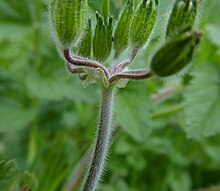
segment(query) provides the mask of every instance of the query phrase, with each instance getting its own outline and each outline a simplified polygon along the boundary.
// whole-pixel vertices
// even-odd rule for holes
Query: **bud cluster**
[[[92,31],[91,24],[91,20],[88,21],[87,16],[88,4],[88,0],[51,0],[50,7],[50,13],[52,28],[55,34],[55,38],[62,48],[68,48],[74,45],[77,50],[77,54],[87,57],[91,57],[91,46],[93,51],[93,58],[99,61],[104,62],[110,55],[113,45],[116,55],[119,55],[130,46],[134,49],[137,50],[143,47],[146,43],[155,25],[157,17],[159,4],[158,0],[143,0],[138,7],[134,8],[133,1],[129,0],[120,15],[113,34],[113,20],[110,16],[106,23],[102,14],[96,13],[97,22],[94,31]],[[77,44],[75,44],[80,36],[81,38]],[[88,45],[88,48],[84,47]]]
[[[128,2],[122,13],[116,26],[116,27],[114,35],[115,40],[114,43],[114,47],[116,54],[116,55],[120,55],[121,51],[122,52],[130,45],[133,50],[138,50],[144,46],[147,42],[151,34],[156,23],[158,12],[158,7],[159,3],[158,0],[143,0],[135,10],[133,3],[133,0],[132,2],[128,1]]]
[[[64,52],[64,56],[68,63],[68,69],[73,73],[82,73],[81,78],[85,80],[89,83],[88,80],[94,78],[96,82],[101,82],[106,86],[115,85],[124,78],[129,79],[143,79],[155,74],[160,77],[164,77],[178,73],[182,69],[189,64],[193,56],[193,53],[199,41],[201,34],[194,26],[198,10],[199,4],[202,0],[176,0],[169,18],[166,30],[165,41],[163,45],[152,57],[150,76],[146,69],[128,71],[128,66],[133,61],[139,50],[143,48],[149,41],[155,27],[157,21],[159,5],[159,0],[140,0],[138,4],[132,0],[127,0],[120,14],[118,19],[115,23],[112,17],[105,13],[100,14],[96,11],[96,23],[92,24],[92,20],[88,15],[88,0],[51,0],[50,7],[50,19],[57,46],[60,50]],[[129,59],[117,64],[118,59],[123,52],[129,48],[133,51]],[[106,62],[112,54],[112,48],[114,51],[114,64],[107,68]],[[70,51],[74,54],[72,58]],[[108,5],[105,10],[108,10]]]

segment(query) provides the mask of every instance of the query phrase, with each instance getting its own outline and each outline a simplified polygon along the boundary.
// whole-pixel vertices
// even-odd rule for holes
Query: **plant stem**
[[[108,22],[109,13],[110,5],[110,0],[102,0],[102,15],[104,18],[105,24],[109,23]]]
[[[37,143],[36,143],[38,124],[38,120],[36,116],[36,119],[34,119],[31,129],[30,136],[29,145],[28,152],[28,156],[27,163],[29,168],[31,168],[34,162],[36,156],[37,148]]]
[[[39,67],[41,63],[41,55],[40,48],[41,50],[40,41],[41,36],[40,31],[41,33],[40,29],[41,11],[41,2],[40,0],[36,0],[35,5],[36,6],[35,13],[34,24],[33,22],[35,33],[35,65],[36,69],[39,68]]]
[[[65,49],[64,52],[64,56],[67,61],[71,64],[77,66],[83,66],[95,68],[98,68],[104,72],[106,76],[106,78],[109,78],[109,73],[107,69],[100,63],[99,62],[87,59],[78,59],[71,56],[70,51],[69,49]]]
[[[34,32],[35,37],[34,38],[34,42],[35,46],[34,53],[35,58],[34,59],[34,68],[37,72],[39,68],[41,63],[41,32],[40,28],[41,16],[41,2],[40,0],[36,0],[35,3],[35,13],[33,22]],[[28,150],[28,154],[27,161],[29,168],[31,168],[34,162],[36,156],[37,148],[37,144],[36,142],[38,126],[39,126],[38,116],[37,115],[33,122],[30,134],[29,146]],[[34,97],[32,102],[33,102],[32,104],[36,106],[38,103],[38,99]]]
[[[62,190],[69,191],[75,191],[79,190],[79,188],[83,179],[86,174],[85,170],[84,170],[85,168],[88,164],[91,158],[93,153],[92,154],[93,148],[93,144],[92,146],[88,148],[81,159],[78,163],[74,168],[70,176],[64,186],[64,189]],[[110,142],[118,135],[121,129],[120,128],[118,125],[114,125],[112,128],[111,138]]]
[[[99,124],[98,126],[96,138],[92,161],[85,182],[83,189],[83,191],[91,191],[95,190],[103,171],[106,158],[109,146],[110,146],[110,142],[112,130],[112,125],[113,107],[114,89],[110,88],[106,89],[103,89],[102,96],[102,100],[100,118]]]
[[[134,0],[134,4],[135,8],[138,6],[139,2],[139,0]]]
[[[158,119],[169,116],[170,115],[175,114],[179,112],[182,112],[184,109],[185,104],[184,103],[180,103],[180,104],[174,106],[162,111],[153,113],[152,118],[154,119]]]

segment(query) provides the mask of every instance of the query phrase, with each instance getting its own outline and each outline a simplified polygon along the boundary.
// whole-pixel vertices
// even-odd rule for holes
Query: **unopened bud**
[[[102,16],[98,13],[96,13],[97,21],[95,32],[93,40],[93,55],[95,59],[103,62],[107,59],[111,52],[112,44],[112,34],[113,28],[112,17],[109,18],[107,24],[105,24],[103,16]]]
[[[87,13],[88,4],[88,0],[51,0],[50,7],[50,20],[52,25],[52,29],[55,36],[55,41],[59,43],[60,46],[64,47],[68,47],[75,43],[83,29]]]
[[[154,56],[151,63],[151,68],[154,73],[158,76],[163,77],[169,76],[177,73],[187,65],[189,64],[192,59],[193,55],[193,53],[200,39],[201,35],[201,33],[197,31],[193,30],[193,31],[190,30],[173,39],[168,40],[163,47],[159,49]]]
[[[130,28],[132,19],[133,9],[133,3],[128,0],[128,2],[121,15],[120,16],[119,20],[115,29],[114,36],[114,48],[117,55],[119,55],[128,47],[129,43]]]
[[[89,19],[86,25],[81,39],[80,40],[78,47],[78,55],[88,58],[90,58],[91,53],[92,41],[92,34],[91,23],[91,19]]]
[[[158,11],[158,0],[143,0],[143,1],[139,6],[135,14],[132,22],[130,36],[133,49],[139,49],[145,45],[155,25],[157,17]]]
[[[168,23],[166,35],[167,37],[171,37],[179,34],[185,30],[189,28],[192,29],[194,25],[196,17],[198,10],[198,6],[201,1],[202,0],[176,0],[176,1],[173,7]]]

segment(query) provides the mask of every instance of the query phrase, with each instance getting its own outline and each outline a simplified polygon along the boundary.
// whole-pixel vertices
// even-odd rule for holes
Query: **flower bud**
[[[80,40],[78,47],[78,55],[88,58],[89,58],[91,54],[92,38],[91,20],[90,18],[87,22],[86,26],[81,39]]]
[[[198,9],[198,5],[201,0],[176,0],[176,1],[173,7],[168,23],[166,35],[167,37],[171,37],[177,35],[188,28],[192,29],[194,25]]]
[[[175,74],[185,67],[185,66],[189,64],[192,58],[193,54],[194,51],[199,41],[201,36],[200,32],[193,30],[194,31],[191,30],[184,33],[183,33],[179,36],[177,36],[173,39],[168,40],[163,47],[159,49],[154,56],[151,63],[151,68],[154,73],[158,76],[163,77],[169,76]]]
[[[119,20],[116,26],[114,33],[114,47],[116,54],[116,55],[120,55],[128,46],[129,44],[129,40],[130,28],[132,19],[133,9],[133,3],[128,0],[128,2],[119,18]]]
[[[50,19],[53,31],[55,36],[55,40],[58,45],[66,48],[70,46],[74,43],[75,43],[83,29],[86,17],[88,5],[88,0],[51,0],[50,7]]]
[[[111,52],[112,44],[112,34],[113,28],[112,17],[109,18],[107,24],[105,24],[103,16],[102,16],[98,13],[96,13],[97,21],[95,32],[93,40],[93,55],[95,59],[103,62],[107,59]]]
[[[130,34],[130,39],[134,50],[135,49],[139,49],[146,44],[147,40],[148,40],[151,33],[155,25],[157,17],[158,11],[158,4],[159,4],[158,0],[143,0],[143,1],[139,6],[135,14],[132,22]]]

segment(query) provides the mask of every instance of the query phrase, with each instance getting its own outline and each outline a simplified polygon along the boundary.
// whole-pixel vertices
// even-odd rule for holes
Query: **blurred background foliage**
[[[80,177],[88,157],[88,149],[93,141],[97,117],[97,107],[100,93],[96,84],[83,89],[82,83],[78,78],[69,74],[65,68],[63,61],[59,57],[51,39],[47,19],[47,0],[34,0],[0,0],[0,161],[0,190],[5,191],[23,190],[56,191],[74,191],[81,182]],[[193,66],[188,75],[181,74],[162,81],[156,78],[141,82],[130,82],[127,88],[118,90],[115,107],[116,111],[114,126],[118,128],[109,156],[109,161],[106,167],[107,172],[98,191],[179,191],[202,190],[219,191],[220,177],[220,38],[220,0],[204,0],[204,5],[200,12],[199,18],[203,35],[203,39],[193,62]],[[152,38],[152,42],[145,51],[141,52],[135,61],[136,65],[141,66],[146,65],[164,33],[167,17],[170,13],[173,1],[161,0],[159,23]],[[111,0],[111,13],[116,19],[125,0],[121,0]],[[91,0],[91,13],[101,8],[101,1]]]

